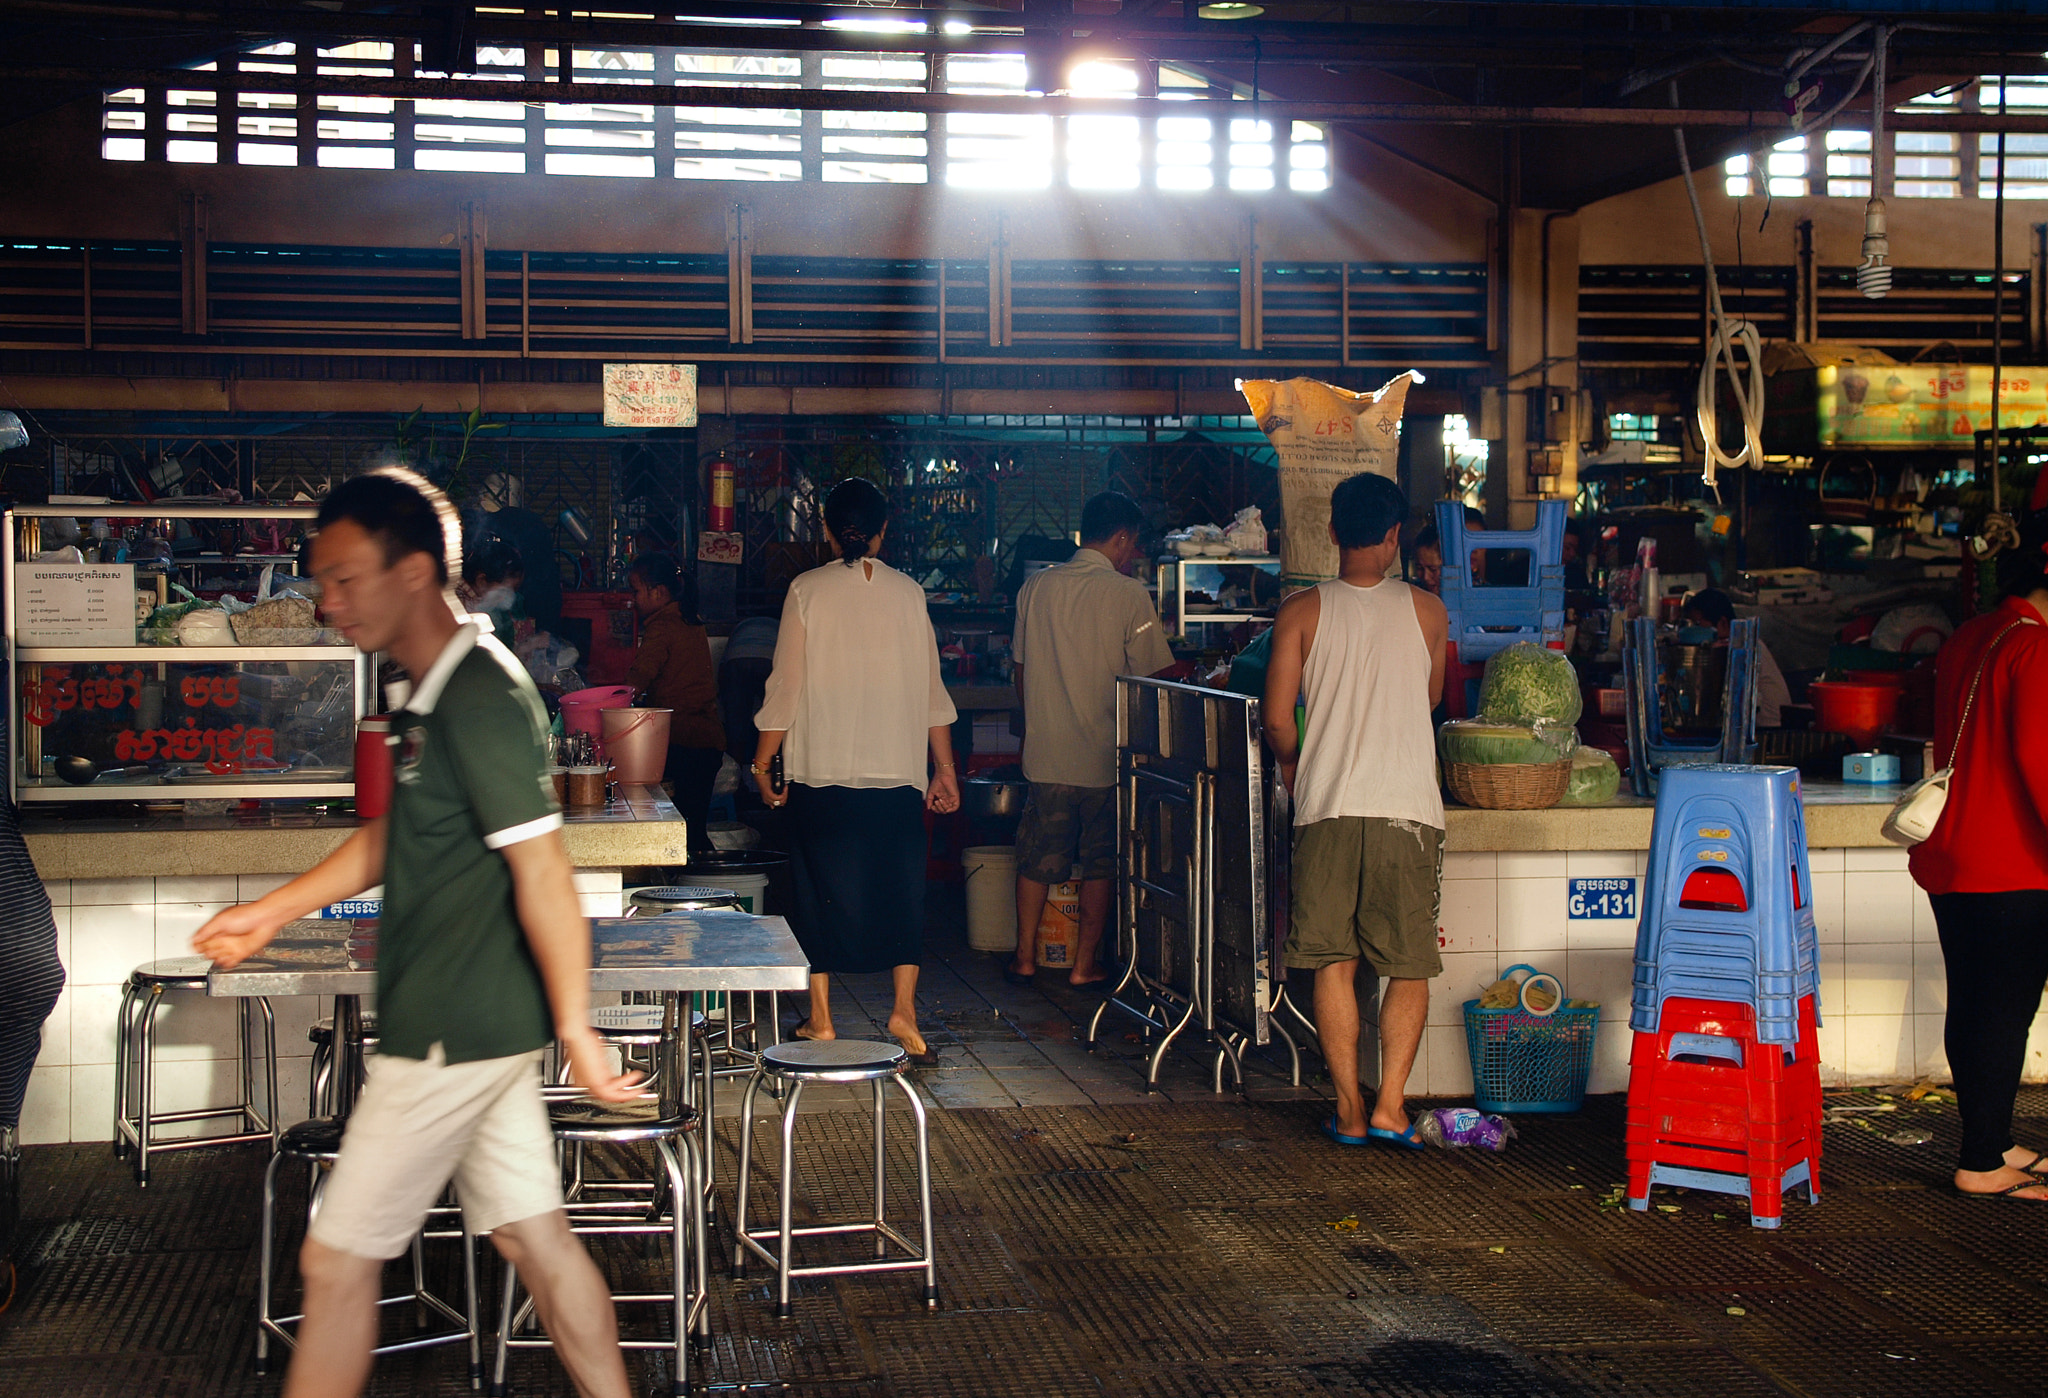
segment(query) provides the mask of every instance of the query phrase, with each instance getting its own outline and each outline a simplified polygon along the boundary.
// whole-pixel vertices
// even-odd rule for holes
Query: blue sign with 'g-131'
[[[1568,880],[1568,916],[1573,919],[1633,919],[1638,917],[1638,880],[1633,877],[1605,877],[1601,878],[1573,878]]]

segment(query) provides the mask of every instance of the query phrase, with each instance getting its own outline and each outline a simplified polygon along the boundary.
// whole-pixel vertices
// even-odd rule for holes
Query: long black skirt
[[[787,808],[792,830],[791,870],[793,885],[792,930],[808,957],[812,973],[860,974],[920,963],[923,949],[926,849],[922,795],[912,786],[878,789],[792,785]]]

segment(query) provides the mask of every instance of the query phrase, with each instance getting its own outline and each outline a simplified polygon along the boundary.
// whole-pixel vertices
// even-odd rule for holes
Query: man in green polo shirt
[[[615,1076],[588,1019],[590,932],[579,905],[544,767],[544,712],[525,670],[503,646],[457,613],[448,584],[459,572],[456,516],[443,495],[415,474],[390,467],[344,483],[322,504],[311,558],[325,618],[362,651],[389,653],[412,677],[413,693],[394,723],[396,788],[389,815],[368,823],[320,865],[260,900],[219,913],[195,935],[195,949],[228,968],[267,944],[287,922],[383,883],[378,963],[380,1046],[301,1256],[306,1309],[285,1388],[286,1398],[359,1394],[371,1368],[382,1263],[403,1253],[451,1178],[473,1231],[488,1233],[531,1291],[554,1345],[580,1394],[624,1398],[628,1391],[607,1284],[567,1225],[539,1074],[540,1052],[552,1036],[563,1044],[576,1079],[593,1098],[615,1102],[635,1097],[635,1075]]]

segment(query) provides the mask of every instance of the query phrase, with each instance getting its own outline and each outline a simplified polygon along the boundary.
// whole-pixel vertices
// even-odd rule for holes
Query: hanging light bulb
[[[1872,77],[1873,102],[1871,124],[1871,195],[1866,204],[1862,259],[1856,271],[1857,290],[1868,299],[1882,299],[1888,294],[1892,282],[1884,198],[1889,153],[1885,128],[1887,101],[1887,64],[1890,30],[1880,25],[1873,34]]]
[[[1868,299],[1883,299],[1891,289],[1893,270],[1888,261],[1889,246],[1886,234],[1886,212],[1884,199],[1873,197],[1867,201],[1865,213],[1865,230],[1861,248],[1862,260],[1856,270],[1855,278],[1858,291]]]

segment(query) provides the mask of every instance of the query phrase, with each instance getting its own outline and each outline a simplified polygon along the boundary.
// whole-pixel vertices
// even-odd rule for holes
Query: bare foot
[[[1953,1178],[1958,1192],[1975,1195],[2002,1195],[2026,1201],[2048,1202],[2048,1183],[2024,1170],[2008,1165],[1992,1171],[1956,1171]]]
[[[2048,1174],[2048,1152],[2037,1151],[2028,1147],[2016,1145],[2007,1151],[2003,1157],[2004,1163],[2010,1167],[2038,1175]]]
[[[821,1030],[814,1028],[812,1020],[806,1019],[795,1026],[791,1032],[794,1039],[818,1042],[830,1041],[836,1038],[836,1032],[828,1025]]]
[[[1098,974],[1084,977],[1077,974],[1071,974],[1067,980],[1070,985],[1078,988],[1098,984],[1111,978],[1106,974]]]
[[[902,1044],[903,1048],[914,1057],[925,1056],[929,1050],[914,1020],[892,1015],[887,1022],[888,1033]]]

